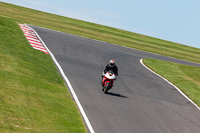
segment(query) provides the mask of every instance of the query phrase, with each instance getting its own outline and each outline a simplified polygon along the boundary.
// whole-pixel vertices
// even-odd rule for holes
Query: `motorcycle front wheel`
[[[104,88],[104,93],[108,93],[107,92],[109,88],[109,82],[107,82],[105,87]]]

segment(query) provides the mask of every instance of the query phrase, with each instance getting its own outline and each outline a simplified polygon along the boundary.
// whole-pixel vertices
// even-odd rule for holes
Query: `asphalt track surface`
[[[79,100],[85,111],[93,128],[96,133],[196,133],[200,132],[200,111],[173,87],[165,81],[148,70],[140,63],[140,58],[151,58],[174,62],[189,65],[200,66],[200,64],[197,64],[163,56],[141,51],[123,47],[107,43],[72,35],[42,28],[30,26],[36,31],[47,46],[54,55],[56,59],[63,69],[79,99]],[[101,89],[100,81],[103,68],[108,62],[111,59],[115,59],[119,70],[119,76],[114,84],[114,88],[110,90],[109,94],[104,94]]]

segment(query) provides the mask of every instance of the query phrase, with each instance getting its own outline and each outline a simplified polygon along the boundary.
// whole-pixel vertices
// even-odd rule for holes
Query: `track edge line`
[[[71,91],[72,96],[74,97],[75,101],[78,106],[81,113],[87,125],[89,130],[91,133],[95,133],[87,116],[82,106],[79,101],[77,96],[70,82],[66,76],[62,68],[58,62],[57,61],[53,54],[51,52],[43,41],[37,33],[33,28],[29,26],[35,33],[43,45],[49,53],[54,62],[59,70],[61,74],[66,82],[68,86],[70,91]]]
[[[177,90],[178,90],[179,94],[180,93],[188,100],[199,110],[200,110],[200,106],[199,108],[187,95],[182,92],[179,88],[169,81],[160,75],[155,72],[144,64],[143,61],[143,57],[141,60],[140,58],[140,63],[147,69],[156,75],[164,80],[172,86]]]

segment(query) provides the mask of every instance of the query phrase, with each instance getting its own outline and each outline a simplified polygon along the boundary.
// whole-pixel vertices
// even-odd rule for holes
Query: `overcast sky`
[[[0,1],[10,3],[43,11],[64,16],[82,20],[100,24],[122,29],[146,35],[187,45],[200,48],[200,0],[0,0]]]

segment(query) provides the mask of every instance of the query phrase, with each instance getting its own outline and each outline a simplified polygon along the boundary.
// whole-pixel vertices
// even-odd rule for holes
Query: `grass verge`
[[[192,100],[200,107],[200,67],[196,67],[179,64],[175,63],[158,60],[152,59],[144,59],[144,64],[157,73],[167,79],[176,86],[180,89]]]
[[[26,23],[68,33],[95,39],[128,47],[156,53],[181,59],[200,63],[200,49],[187,46],[159,39],[122,30],[96,24],[60,16],[47,13],[9,4],[0,2],[0,74],[0,132],[79,132],[86,132],[80,115],[75,104],[72,99],[64,84],[64,82],[58,73],[49,55],[31,48],[19,27],[15,22]],[[159,61],[147,59],[143,62],[152,69],[163,76],[168,79],[174,84],[180,88],[198,105],[200,105],[199,92],[199,81],[200,77],[199,72],[199,68]]]
[[[12,18],[16,20],[16,21],[43,27],[51,29],[68,33],[86,37],[104,41],[128,47],[151,52],[163,55],[177,58],[194,62],[200,63],[200,49],[187,46],[167,41],[147,36],[126,31],[97,24],[87,22],[69,18],[52,14],[39,11],[9,4],[0,2],[0,15]]]
[[[44,133],[55,132],[63,132],[78,133],[87,132],[80,114],[75,103],[72,99],[71,95],[66,88],[65,83],[58,72],[50,56],[40,51],[33,49],[28,42],[19,26],[16,22],[16,20],[5,18],[0,16],[0,132],[40,132]]]

